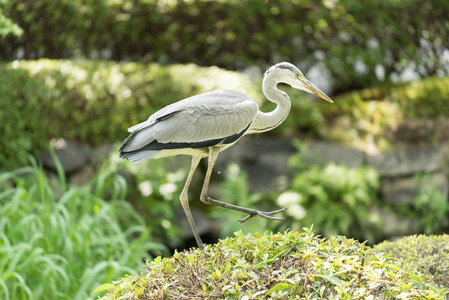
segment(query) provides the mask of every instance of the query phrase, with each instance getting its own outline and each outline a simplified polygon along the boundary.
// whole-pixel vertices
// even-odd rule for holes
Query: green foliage
[[[6,36],[10,34],[15,36],[18,37],[22,35],[23,34],[23,30],[16,24],[10,19],[6,17],[3,13],[1,7],[0,10],[0,38],[4,38]],[[0,3],[1,5],[1,0]]]
[[[424,274],[430,277],[434,283],[449,288],[449,236],[447,235],[433,236],[418,235],[413,235],[392,242],[387,241],[375,246],[375,250],[387,253],[391,253],[393,256],[403,260],[406,267],[413,269],[417,269]]]
[[[304,226],[313,226],[319,232],[327,236],[334,234],[342,234],[373,242],[375,238],[376,226],[376,219],[369,209],[377,203],[377,193],[379,186],[379,180],[377,172],[369,167],[363,167],[352,169],[345,166],[330,164],[324,167],[316,166],[306,166],[302,155],[307,151],[303,145],[299,147],[303,150],[291,158],[292,169],[295,175],[288,189],[281,194],[277,200],[278,205],[287,208],[286,213],[287,217],[281,226],[297,230]]]
[[[80,187],[68,185],[60,168],[58,178],[48,179],[40,167],[33,162],[33,166],[2,173],[0,177],[0,271],[0,299],[47,299],[51,298],[70,299],[88,299],[93,289],[102,282],[109,281],[125,274],[133,274],[142,263],[144,258],[149,256],[148,251],[159,253],[166,249],[163,245],[151,241],[151,234],[143,218],[124,199],[126,192],[126,185],[123,178],[117,175],[109,169],[103,169],[90,184]]]
[[[273,209],[273,204],[269,205],[269,202],[262,198],[263,194],[249,191],[247,183],[247,177],[245,172],[241,170],[237,164],[230,164],[226,170],[224,179],[221,185],[220,194],[220,200],[227,203],[249,208],[253,208],[264,211],[265,210],[269,211]],[[240,230],[244,233],[257,232],[262,233],[269,228],[269,224],[277,221],[269,221],[263,218],[254,218],[242,224],[236,221],[247,216],[235,211],[213,206],[211,216],[218,219],[223,220],[220,236],[225,237],[231,236],[235,232]]]
[[[138,60],[177,63],[193,62],[200,65],[217,65],[231,70],[260,63],[265,67],[281,60],[287,60],[309,68],[313,65],[324,66],[329,72],[336,90],[342,91],[376,85],[380,82],[393,79],[410,67],[422,76],[437,75],[447,75],[447,64],[444,60],[445,43],[449,38],[449,28],[447,19],[449,4],[440,0],[418,1],[405,0],[393,1],[373,0],[360,2],[350,0],[334,1],[292,0],[266,1],[239,0],[227,1],[180,0],[172,1],[147,0],[143,1],[123,0],[118,1],[100,0],[64,0],[60,1],[44,0],[23,1],[17,0],[2,0],[7,3],[3,13],[25,31],[21,37],[8,36],[0,50],[0,58],[8,60],[17,58],[34,59],[43,57],[52,58],[86,57],[95,59]]]
[[[398,125],[405,121],[416,120],[436,120],[440,118],[446,118],[449,114],[447,103],[449,99],[449,78],[430,77],[419,81],[395,85],[390,84],[368,89],[347,93],[334,97],[334,105],[326,105],[319,103],[317,108],[326,122],[321,131],[325,137],[349,143],[369,151],[374,148],[383,149],[390,147],[392,140],[391,133],[397,129]]]
[[[181,218],[185,218],[179,199],[187,174],[188,161],[186,159],[184,164],[180,164],[176,158],[167,158],[159,160],[147,160],[136,165],[118,158],[117,154],[113,153],[108,162],[109,166],[119,174],[123,173],[132,178],[132,182],[128,182],[128,186],[131,191],[126,198],[128,203],[132,205],[142,218],[146,220],[147,226],[151,233],[152,240],[160,242],[170,246],[174,248],[179,246],[181,242],[181,235],[177,220],[180,216],[176,212],[182,212]]]
[[[419,175],[415,175],[415,180],[419,180],[423,183],[418,194],[413,201],[413,205],[400,205],[395,209],[398,211],[398,215],[406,217],[417,221],[420,231],[426,234],[435,234],[444,232],[449,224],[447,217],[449,210],[449,204],[447,200],[447,195],[442,194],[440,190],[435,187],[432,174],[423,174]]]
[[[328,239],[317,238],[311,231],[306,229],[303,233],[291,232],[272,234],[250,234],[246,236],[237,231],[235,238],[227,238],[214,245],[207,245],[205,250],[201,251],[197,249],[176,253],[171,257],[159,258],[147,263],[146,270],[138,276],[126,276],[112,285],[105,285],[98,289],[109,288],[109,293],[100,299],[190,299],[194,298],[211,299],[258,299],[262,298],[281,299],[402,299],[444,299],[445,291],[428,283],[420,273],[416,272],[411,273],[403,266],[401,261],[381,254],[362,244],[342,236],[334,236]]]
[[[1,149],[0,158],[1,163],[20,164],[26,163],[26,152],[37,153],[48,145],[50,139],[60,137],[82,141],[91,144],[97,144],[107,141],[123,140],[126,136],[126,128],[147,119],[149,115],[164,106],[191,95],[219,88],[240,90],[246,92],[256,101],[260,99],[251,82],[243,75],[214,68],[201,68],[194,65],[177,65],[162,67],[156,64],[123,63],[92,61],[64,61],[41,60],[37,61],[25,61],[0,64],[0,113],[2,138],[0,144]]]

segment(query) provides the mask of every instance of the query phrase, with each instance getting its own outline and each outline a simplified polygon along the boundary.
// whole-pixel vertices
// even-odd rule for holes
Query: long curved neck
[[[279,82],[277,79],[270,76],[272,74],[267,74],[264,78],[262,86],[263,92],[269,101],[273,102],[277,104],[276,108],[272,111],[267,113],[259,111],[258,112],[254,121],[249,130],[251,133],[262,132],[270,130],[276,127],[284,121],[288,114],[291,106],[291,102],[288,96],[285,92],[281,91],[276,87]]]

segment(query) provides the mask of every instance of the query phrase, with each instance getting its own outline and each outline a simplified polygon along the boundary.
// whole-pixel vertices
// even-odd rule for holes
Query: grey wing
[[[131,134],[122,145],[120,149],[121,153],[142,150],[147,151],[146,155],[151,156],[163,149],[173,147],[184,148],[206,146],[218,142],[245,132],[256,116],[258,109],[257,104],[244,94],[233,91],[214,91],[185,99],[168,106],[154,114],[146,121],[130,128]]]

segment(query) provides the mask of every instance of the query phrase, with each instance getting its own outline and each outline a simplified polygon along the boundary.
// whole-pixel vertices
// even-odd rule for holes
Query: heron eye
[[[298,74],[297,72],[295,75],[296,78],[299,78],[300,76],[299,72]]]

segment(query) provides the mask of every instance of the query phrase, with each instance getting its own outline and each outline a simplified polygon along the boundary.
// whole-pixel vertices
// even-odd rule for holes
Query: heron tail
[[[137,151],[125,152],[121,151],[119,157],[125,159],[134,163],[137,163],[145,160],[153,156],[161,150],[135,150]]]

